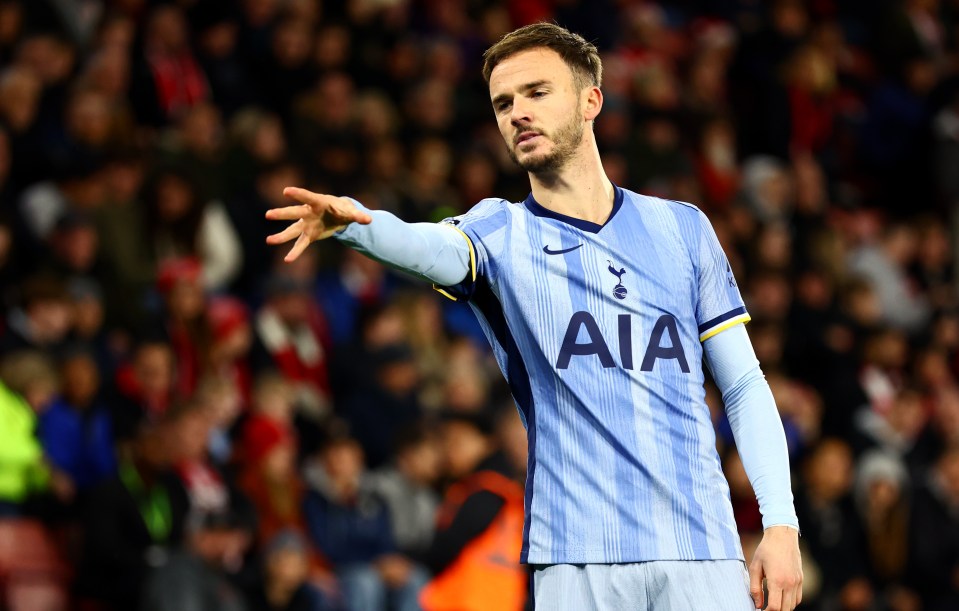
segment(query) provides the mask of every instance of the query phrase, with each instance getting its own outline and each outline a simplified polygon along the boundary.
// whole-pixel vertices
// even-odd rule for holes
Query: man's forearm
[[[775,525],[786,525],[798,528],[790,482],[788,453],[781,420],[771,391],[761,371],[744,325],[737,325],[707,340],[704,344],[708,364],[721,393],[742,462],[759,502],[765,528]]]
[[[441,286],[453,286],[464,280],[470,272],[470,246],[465,235],[450,225],[427,223],[406,223],[389,212],[369,210],[354,200],[356,206],[372,215],[373,222],[368,225],[351,224],[334,237],[373,259]]]

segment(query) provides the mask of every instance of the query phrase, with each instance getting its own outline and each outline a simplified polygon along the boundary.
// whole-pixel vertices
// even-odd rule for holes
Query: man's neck
[[[612,212],[614,199],[614,187],[606,175],[596,146],[593,142],[591,146],[583,146],[579,155],[572,158],[557,173],[543,174],[529,174],[533,197],[537,203],[550,210],[564,215],[602,225],[606,222]]]

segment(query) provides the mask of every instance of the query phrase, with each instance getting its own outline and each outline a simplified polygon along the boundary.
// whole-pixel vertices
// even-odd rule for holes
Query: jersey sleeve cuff
[[[787,527],[801,533],[801,529],[800,529],[797,521],[788,521],[774,520],[772,524],[764,525],[764,531],[768,529],[773,527],[782,526]]]
[[[467,242],[469,249],[469,272],[466,278],[456,285],[450,286],[440,286],[434,283],[432,288],[444,296],[454,301],[468,301],[472,295],[477,275],[477,264],[475,250],[472,240],[466,233],[454,225],[450,224],[449,226],[456,230]]]
[[[745,323],[751,320],[746,308],[742,306],[729,311],[706,322],[699,325],[698,329],[700,342],[703,342],[721,332],[738,324]]]

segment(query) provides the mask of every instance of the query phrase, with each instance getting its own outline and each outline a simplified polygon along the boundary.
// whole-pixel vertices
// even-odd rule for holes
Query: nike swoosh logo
[[[582,242],[581,244],[574,246],[570,248],[558,250],[551,250],[547,244],[543,248],[543,252],[549,255],[558,255],[567,253],[575,250],[583,246]]]

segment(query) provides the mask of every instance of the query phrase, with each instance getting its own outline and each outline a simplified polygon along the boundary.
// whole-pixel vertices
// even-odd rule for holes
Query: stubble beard
[[[507,147],[510,159],[526,172],[537,175],[543,175],[556,174],[573,158],[582,139],[584,127],[578,116],[574,114],[568,123],[557,130],[554,137],[550,138],[554,144],[552,151],[542,155],[532,155],[520,160],[516,152],[517,145]],[[547,134],[541,132],[545,138]]]

